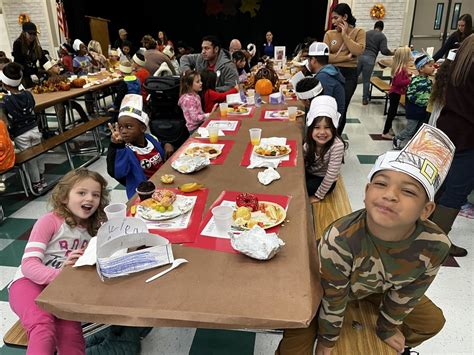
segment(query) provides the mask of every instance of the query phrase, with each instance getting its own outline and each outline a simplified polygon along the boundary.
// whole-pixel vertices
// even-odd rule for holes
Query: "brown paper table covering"
[[[140,326],[168,326],[236,329],[240,328],[261,329],[297,328],[307,326],[317,310],[322,293],[319,285],[318,260],[311,213],[307,199],[304,178],[303,155],[299,153],[297,167],[278,169],[282,178],[267,186],[261,185],[257,179],[257,173],[263,169],[248,169],[239,165],[240,160],[249,140],[248,128],[259,127],[263,128],[262,137],[278,136],[296,140],[301,148],[303,132],[303,122],[265,122],[257,121],[261,110],[257,109],[252,118],[244,120],[237,136],[228,136],[220,138],[236,141],[224,165],[211,166],[191,175],[183,175],[173,170],[168,161],[151,180],[158,186],[165,186],[158,181],[162,174],[171,173],[176,175],[174,186],[194,181],[204,184],[209,190],[206,211],[223,190],[248,191],[270,194],[286,194],[292,197],[287,213],[288,222],[279,230],[279,236],[287,244],[272,260],[264,262],[251,259],[243,255],[173,245],[174,258],[186,258],[189,262],[165,276],[151,283],[145,284],[146,279],[157,273],[161,269],[154,269],[129,276],[101,282],[94,267],[66,268],[59,275],[41,294],[36,301],[41,307],[59,317],[66,319],[101,323]]]

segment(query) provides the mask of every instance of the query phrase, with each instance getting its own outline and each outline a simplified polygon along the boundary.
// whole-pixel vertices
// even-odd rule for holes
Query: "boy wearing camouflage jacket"
[[[435,208],[434,196],[449,170],[455,147],[446,135],[439,130],[428,125],[424,125],[402,151],[390,151],[379,157],[370,173],[364,201],[366,208],[352,213],[334,222],[327,230],[319,245],[321,283],[324,292],[319,311],[307,329],[286,329],[276,354],[313,354],[313,347],[317,336],[316,355],[329,355],[338,339],[348,302],[364,299],[377,305],[379,309],[376,332],[379,337],[399,353],[410,354],[409,349],[420,344],[437,334],[442,328],[445,322],[442,311],[424,295],[449,253],[450,241],[440,228],[427,219]]]

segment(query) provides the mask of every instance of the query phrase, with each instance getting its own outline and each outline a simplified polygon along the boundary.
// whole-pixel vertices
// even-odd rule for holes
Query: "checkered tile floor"
[[[443,309],[447,322],[444,329],[435,338],[415,349],[423,355],[442,354],[474,354],[473,331],[474,294],[473,279],[473,242],[474,220],[458,216],[451,235],[456,244],[466,247],[471,253],[466,257],[451,261],[450,265],[459,267],[443,267],[435,281],[428,291],[428,296]],[[273,354],[280,339],[279,335],[237,331],[214,330],[187,328],[155,328],[142,343],[142,354],[240,354]],[[377,155],[381,154],[391,147],[391,142],[378,139],[384,123],[382,100],[374,101],[367,106],[361,106],[361,89],[360,84],[350,107],[344,138],[348,140],[349,146],[342,172],[353,210],[363,207],[364,190],[367,175]],[[7,218],[0,226],[0,336],[4,334],[18,318],[10,309],[8,302],[8,293],[6,287],[12,278],[18,265],[31,228],[36,219],[48,211],[47,199],[49,194],[38,198],[26,198],[20,195],[9,197],[0,197]],[[127,200],[124,188],[106,174],[105,156],[89,167],[99,172],[108,180],[113,201],[120,202]],[[67,169],[67,165],[59,163],[61,158],[50,156],[48,170],[59,176]],[[3,341],[0,345],[0,354],[25,354],[24,350],[4,347]],[[405,124],[405,119],[398,117],[394,123],[395,132]]]

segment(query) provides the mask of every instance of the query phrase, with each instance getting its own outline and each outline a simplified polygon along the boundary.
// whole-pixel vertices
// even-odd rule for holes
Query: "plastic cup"
[[[224,103],[220,103],[219,105],[220,113],[221,117],[227,117],[228,109],[228,105],[225,101]]]
[[[281,86],[280,84],[280,92],[285,95],[287,91],[287,86],[286,84],[282,84]]]
[[[261,135],[262,129],[258,128],[251,128],[250,130],[249,128],[250,138],[251,144],[255,146],[260,144]]]
[[[210,143],[217,143],[218,141],[218,137],[219,127],[217,126],[212,126],[207,128],[208,130]]]
[[[247,96],[249,97],[253,97],[255,94],[255,90],[253,89],[248,89],[247,92]]]
[[[125,218],[126,216],[126,212],[127,208],[126,204],[122,203],[114,203],[107,205],[104,209],[104,213],[105,211],[108,220],[114,219],[115,218]]]
[[[288,107],[288,113],[289,121],[296,121],[297,107],[293,106],[289,106],[291,107]]]
[[[215,225],[218,231],[224,233],[230,231],[232,223],[232,218],[233,208],[229,206],[216,206],[211,210],[214,220]]]

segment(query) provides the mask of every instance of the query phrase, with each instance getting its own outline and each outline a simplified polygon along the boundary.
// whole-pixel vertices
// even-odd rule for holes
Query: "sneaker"
[[[400,143],[401,143],[400,140],[395,137],[393,137],[392,141],[393,145],[393,149],[398,150],[402,149],[401,148]]]
[[[368,103],[369,103],[367,99],[363,99],[362,104],[364,105],[368,105]]]
[[[463,257],[467,255],[468,253],[469,252],[465,249],[461,247],[451,244],[451,246],[449,250],[449,254],[452,256],[457,257]]]
[[[389,140],[393,140],[394,136],[394,135],[389,134],[391,133],[387,133],[385,134],[381,134],[381,137],[384,139]]]
[[[32,184],[32,188],[34,193],[39,194],[43,191],[43,189],[41,181],[39,182],[35,182]]]
[[[45,179],[44,176],[45,175],[40,175],[40,181],[42,188],[46,188],[48,185],[48,184]]]

